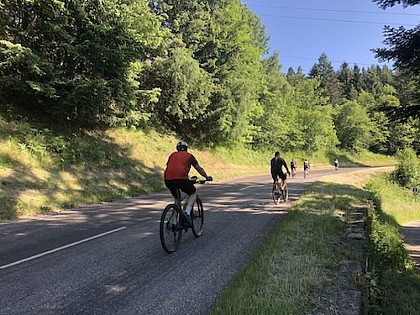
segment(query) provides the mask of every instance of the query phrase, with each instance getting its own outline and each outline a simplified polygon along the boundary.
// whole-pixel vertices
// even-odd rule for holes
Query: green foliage
[[[133,1],[127,3],[111,0],[103,1],[99,4],[94,1],[73,1],[67,2],[42,0],[17,2],[6,0],[1,15],[1,33],[2,44],[0,52],[1,100],[6,103],[22,105],[26,108],[41,111],[55,118],[90,126],[98,124],[112,125],[116,116],[130,112],[135,105],[135,90],[127,75],[130,64],[136,60],[145,58],[158,46],[162,38],[156,16],[151,13],[145,2]],[[20,95],[21,99],[15,99],[13,95]]]
[[[412,187],[416,185],[420,185],[420,159],[416,155],[413,149],[409,148],[405,148],[407,149],[402,150],[397,153],[398,164],[396,169],[393,174],[395,179],[397,183],[403,187],[407,187],[408,188]]]
[[[309,75],[310,78],[318,78],[320,81],[320,87],[324,96],[328,98],[331,104],[336,104],[340,103],[343,97],[343,92],[338,79],[338,76],[331,64],[326,54],[322,53],[319,58],[317,63],[311,68]]]
[[[210,103],[209,99],[213,89],[213,85],[209,74],[199,67],[197,61],[193,59],[188,50],[184,48],[179,47],[171,50],[167,58],[158,59],[144,70],[143,86],[150,89],[154,88],[158,88],[160,92],[157,102],[153,105],[153,109],[151,112],[155,114],[156,123],[162,125],[170,130],[174,131],[185,139],[192,139],[199,138],[200,126],[200,122],[206,118],[205,114]],[[147,86],[148,82],[154,85]]]
[[[25,47],[20,44],[15,44],[5,40],[0,40],[0,100],[6,103],[28,104],[28,100],[38,99],[46,102],[57,98],[56,90],[52,81],[55,75],[60,73],[53,69],[53,65],[47,62],[34,53],[30,48]]]
[[[317,150],[326,150],[335,147],[338,142],[336,134],[334,130],[334,125],[332,117],[332,108],[326,104],[326,98],[322,96],[322,90],[319,89],[319,81],[315,79],[299,81],[289,100],[291,106],[291,110],[296,112],[296,119],[290,132],[292,136],[292,141],[302,145],[293,148],[302,149],[309,153]]]
[[[263,109],[263,113],[259,118],[255,120],[256,125],[259,126],[259,132],[254,135],[253,140],[254,145],[269,147],[274,146],[283,151],[287,149],[296,148],[300,145],[296,140],[295,136],[293,140],[293,132],[298,132],[294,127],[296,124],[296,118],[297,110],[292,106],[294,105],[291,101],[291,94],[293,89],[287,81],[285,77],[280,71],[279,56],[277,52],[272,56],[263,60],[264,74],[264,83],[265,89],[260,92],[259,102]]]
[[[385,40],[384,43],[389,47],[375,49],[376,55],[380,60],[394,61],[395,67],[412,74],[416,79],[416,85],[418,86],[420,82],[419,78],[420,74],[420,61],[419,63],[420,49],[419,43],[420,39],[420,24],[412,29],[407,29],[401,25],[399,28],[394,28],[388,25],[384,27]],[[397,115],[398,119],[406,120],[412,117],[420,118],[420,98],[418,93],[416,93],[416,103],[409,105],[407,109],[397,110]],[[373,0],[383,8],[391,7],[398,3],[402,3],[405,6],[410,6],[419,5],[420,1],[416,0],[405,0],[401,1],[389,0]]]
[[[395,121],[389,116],[412,109],[412,103],[419,99],[418,78],[405,70],[395,74],[386,67],[373,66],[361,69],[356,65],[351,69],[345,61],[338,72],[334,70],[327,56],[323,52],[307,78],[300,69],[290,69],[286,77],[282,72],[278,51],[263,59],[267,50],[268,38],[260,19],[239,0],[213,1],[190,0],[186,1],[160,0],[156,1],[114,0],[94,1],[2,0],[0,11],[0,103],[10,105],[28,115],[34,114],[51,124],[62,123],[86,129],[114,126],[125,126],[143,129],[160,128],[199,145],[231,145],[249,143],[260,148],[275,146],[282,150],[303,150],[307,152],[332,149],[341,141],[341,147],[350,150],[370,149],[375,152],[391,154],[409,145],[420,152],[420,123],[418,119],[402,122]],[[343,98],[360,103],[351,110]]]
[[[356,150],[356,151],[364,148],[368,148],[372,140],[371,130],[375,127],[374,126],[365,109],[356,101],[348,101],[343,105],[341,105],[339,114],[336,118],[336,125],[337,135],[340,141],[340,147],[344,149]]]
[[[353,72],[345,61],[341,66],[338,72],[338,79],[341,84],[343,91],[343,96],[348,100],[349,100],[353,99],[355,92],[353,84]]]
[[[370,253],[375,253],[370,258],[370,264],[376,268],[383,270],[390,269],[403,270],[409,266],[410,266],[410,259],[403,245],[403,241],[398,231],[398,227],[395,223],[389,222],[385,219],[380,217],[380,212],[378,210],[370,209],[366,220],[367,230],[369,237],[366,243],[367,248],[365,249]]]
[[[373,193],[374,204],[369,208],[365,222],[365,232],[364,251],[366,264],[364,275],[359,281],[360,288],[363,290],[364,314],[417,314],[420,310],[420,299],[417,292],[420,287],[420,277],[418,271],[413,266],[412,261],[404,247],[404,242],[400,234],[398,222],[405,222],[419,218],[417,207],[412,202],[412,198],[405,199],[399,190],[401,190],[383,177],[373,179],[369,182],[366,188]],[[406,217],[405,212],[410,212],[412,216]]]

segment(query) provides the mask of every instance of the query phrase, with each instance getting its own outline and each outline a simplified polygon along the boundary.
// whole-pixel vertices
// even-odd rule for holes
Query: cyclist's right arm
[[[200,166],[198,162],[194,156],[191,156],[191,164],[197,171],[200,175],[206,178],[206,180],[210,180],[211,177],[207,175],[207,174],[204,169]]]
[[[196,169],[199,174],[207,179],[209,177],[203,168],[197,163],[198,164],[193,164],[193,167]]]

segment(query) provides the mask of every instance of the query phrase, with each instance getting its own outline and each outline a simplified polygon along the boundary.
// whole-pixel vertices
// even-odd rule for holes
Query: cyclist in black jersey
[[[279,181],[280,178],[281,180],[279,187],[282,191],[283,190],[287,183],[286,181],[287,177],[286,173],[283,172],[283,166],[284,166],[286,170],[288,175],[290,176],[290,172],[284,158],[281,157],[279,152],[277,151],[275,154],[274,158],[272,158],[270,163],[271,165],[271,173],[273,180],[273,192],[275,188],[276,183],[277,185]]]

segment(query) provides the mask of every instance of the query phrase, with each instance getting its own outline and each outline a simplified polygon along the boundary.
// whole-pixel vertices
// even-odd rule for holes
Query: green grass
[[[413,200],[412,193],[407,189],[403,189],[390,181],[389,176],[383,175],[370,181],[367,187],[374,194],[375,207],[370,210],[367,222],[367,228],[369,235],[365,245],[366,272],[373,281],[367,287],[365,298],[365,314],[386,314],[420,314],[420,273],[418,269],[414,268],[411,260],[403,245],[403,239],[399,231],[400,226],[407,222],[420,219],[420,206]]]
[[[400,209],[408,209],[409,217],[404,211],[396,211],[384,215],[375,221],[375,229],[367,229],[368,236],[364,246],[365,251],[363,255],[349,247],[345,232],[349,214],[354,205],[371,203],[372,198],[388,209],[390,201],[394,202],[399,196],[396,192],[405,195],[406,191],[401,192],[399,188],[386,181],[387,175],[377,175],[390,170],[387,168],[359,171],[352,174],[327,176],[312,186],[310,190],[301,197],[284,219],[271,233],[250,260],[236,275],[230,285],[213,306],[211,314],[308,314],[312,312],[328,313],[333,306],[334,294],[340,285],[340,260],[355,260],[367,267],[363,276],[346,282],[349,289],[360,289],[363,293],[363,314],[420,314],[420,297],[418,293],[420,286],[419,271],[412,268],[407,254],[403,248],[396,221],[406,219],[420,219],[420,211],[411,208],[413,201],[409,199],[400,200]],[[384,269],[378,265],[372,268],[371,262],[374,258],[401,267]],[[369,246],[369,240],[378,236],[375,244],[380,248]],[[389,221],[397,225],[391,227]]]
[[[403,188],[392,182],[389,175],[385,175],[377,178],[369,182],[368,187],[370,190],[374,191],[381,204],[382,211],[395,220],[397,224],[401,225],[407,222],[420,219],[420,200],[418,197],[417,201],[413,198],[413,194],[411,190]]]
[[[328,296],[332,297],[339,276],[340,262],[344,259],[362,259],[359,254],[348,249],[345,231],[349,214],[355,204],[366,201],[371,194],[354,186],[320,181],[314,184],[307,193],[296,202],[292,209],[266,239],[261,247],[252,257],[247,265],[238,272],[229,287],[214,305],[210,314],[307,314],[312,311],[326,311],[330,305]],[[345,283],[350,288],[355,287],[355,283]]]

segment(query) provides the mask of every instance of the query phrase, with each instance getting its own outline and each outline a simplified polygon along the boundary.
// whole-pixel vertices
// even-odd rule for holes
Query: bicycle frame
[[[204,214],[202,201],[197,195],[193,209],[191,211],[190,216],[193,226],[187,225],[183,222],[183,216],[182,201],[186,199],[188,195],[184,193],[179,189],[177,189],[177,197],[174,203],[167,205],[163,211],[160,222],[160,237],[163,248],[166,252],[171,253],[178,249],[182,237],[183,229],[186,233],[190,227],[192,232],[196,238],[200,237],[202,233],[204,221]],[[191,178],[191,180],[195,185],[197,183],[202,184],[206,182],[206,180],[202,180],[198,181],[196,177]]]
[[[287,181],[284,180],[280,178],[272,184],[275,186],[273,188],[272,197],[275,204],[278,204],[282,198],[285,201],[289,200],[288,199],[288,185]],[[284,182],[284,186],[282,190],[281,187],[281,186]]]

